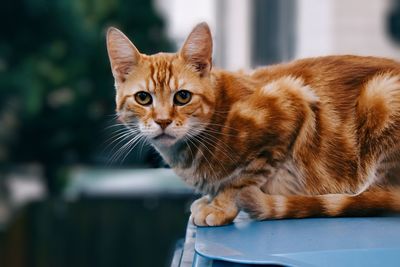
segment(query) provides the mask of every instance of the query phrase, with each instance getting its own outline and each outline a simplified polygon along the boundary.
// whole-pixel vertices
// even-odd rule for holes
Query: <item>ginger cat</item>
[[[400,149],[400,63],[382,58],[351,56],[332,56],[306,59],[258,69],[249,74],[236,73],[220,70],[212,70],[212,39],[208,25],[202,22],[193,29],[179,52],[174,54],[164,53],[149,55],[141,54],[123,33],[112,27],[107,34],[107,46],[116,88],[116,110],[119,118],[126,126],[144,136],[183,180],[205,194],[190,207],[194,224],[201,226],[213,226],[231,223],[241,209],[247,212],[255,219],[301,218],[315,216],[359,216],[379,214],[383,212],[400,212],[400,198],[397,190]]]

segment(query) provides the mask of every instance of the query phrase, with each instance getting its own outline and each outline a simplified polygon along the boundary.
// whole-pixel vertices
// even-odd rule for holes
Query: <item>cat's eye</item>
[[[192,93],[186,90],[181,90],[177,92],[176,92],[174,96],[174,104],[181,106],[186,104],[189,103],[192,97]]]
[[[150,94],[146,92],[141,91],[141,92],[136,93],[134,97],[135,97],[136,102],[142,105],[146,106],[151,104],[152,102],[152,98]]]

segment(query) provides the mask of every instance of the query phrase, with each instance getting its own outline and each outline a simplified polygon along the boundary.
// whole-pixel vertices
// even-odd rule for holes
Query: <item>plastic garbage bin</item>
[[[275,220],[258,222],[252,221],[242,214],[233,224],[219,227],[196,227],[189,223],[186,238],[179,261],[175,259],[175,264],[182,267],[189,266],[201,267],[206,266],[288,266],[292,267],[329,266],[386,266],[400,266],[400,217],[346,218],[326,218]]]

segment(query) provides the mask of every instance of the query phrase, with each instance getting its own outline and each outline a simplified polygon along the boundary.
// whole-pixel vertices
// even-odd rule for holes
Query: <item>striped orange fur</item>
[[[372,215],[387,212],[400,212],[400,196],[397,190],[400,148],[400,64],[392,60],[372,57],[344,56],[332,56],[306,59],[257,69],[251,73],[237,73],[212,69],[212,39],[208,26],[204,23],[196,26],[179,52],[174,54],[161,53],[149,56],[140,53],[124,34],[114,28],[108,29],[107,44],[113,74],[115,78],[117,112],[120,119],[128,126],[140,131],[184,181],[204,193],[204,197],[194,202],[191,209],[194,222],[198,225],[219,225],[230,223],[241,208],[257,219],[298,218],[314,216],[355,216]]]

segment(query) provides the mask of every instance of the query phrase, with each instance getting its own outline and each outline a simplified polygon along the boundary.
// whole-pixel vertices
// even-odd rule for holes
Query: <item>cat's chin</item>
[[[177,142],[177,138],[170,135],[164,134],[162,134],[158,136],[152,139],[152,140],[155,145],[159,147],[163,147],[167,148],[172,146]]]

